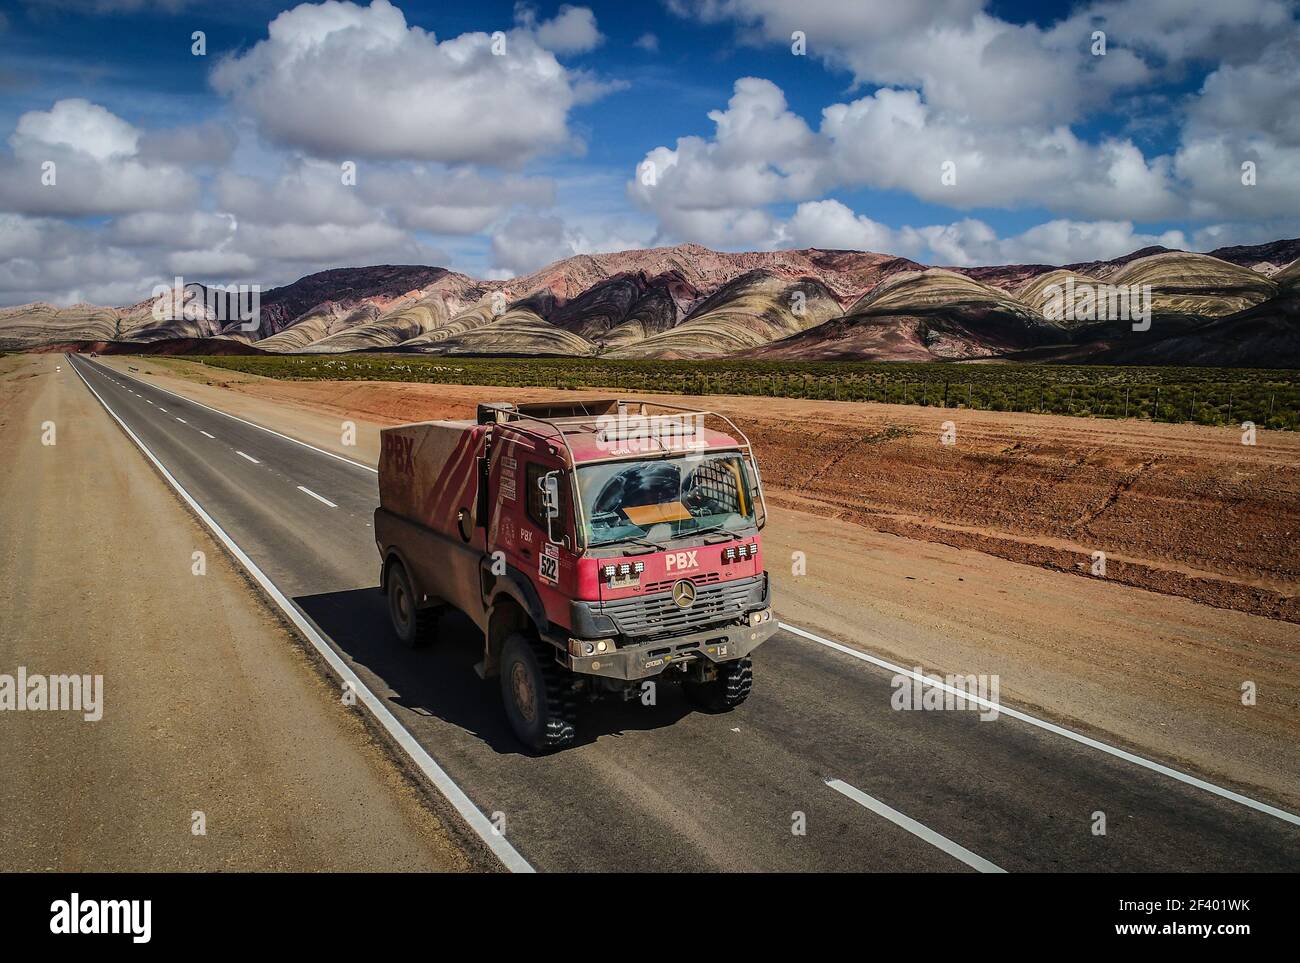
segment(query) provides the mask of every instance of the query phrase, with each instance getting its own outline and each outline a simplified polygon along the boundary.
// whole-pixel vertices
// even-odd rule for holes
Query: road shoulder
[[[443,871],[472,869],[475,862],[359,715],[317,669],[293,635],[255,593],[222,549],[180,503],[60,356],[36,355],[0,368],[0,442],[10,455],[0,467],[0,516],[6,534],[0,552],[0,604],[8,615],[0,629],[1,672],[80,673],[103,676],[103,716],[96,722],[70,712],[0,712],[0,870],[148,870]],[[41,444],[46,423],[54,423],[55,445]]]

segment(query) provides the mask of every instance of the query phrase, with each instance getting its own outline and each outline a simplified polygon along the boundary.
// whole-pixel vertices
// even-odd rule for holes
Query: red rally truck
[[[660,681],[680,682],[690,702],[709,711],[724,711],[745,702],[753,684],[750,653],[776,630],[759,536],[766,514],[758,469],[748,438],[725,416],[644,401],[611,400],[521,405],[479,404],[476,421],[428,421],[383,430],[374,528],[392,625],[400,640],[412,646],[429,642],[440,612],[450,606],[464,612],[484,634],[480,677],[499,677],[506,714],[519,739],[535,749],[557,749],[574,741],[577,703],[604,696],[637,698]]]

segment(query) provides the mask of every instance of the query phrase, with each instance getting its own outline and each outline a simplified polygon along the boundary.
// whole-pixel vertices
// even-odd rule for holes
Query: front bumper
[[[743,658],[775,632],[778,623],[770,613],[770,587],[766,572],[758,576],[710,586],[706,591],[717,594],[710,596],[700,593],[702,616],[715,615],[718,619],[706,625],[677,624],[670,617],[652,622],[628,617],[628,600],[607,607],[598,603],[572,602],[569,634],[550,640],[558,647],[557,660],[576,673],[629,681],[656,676],[669,667],[694,659],[705,659],[717,663]],[[568,646],[570,638],[581,640],[605,639],[616,643],[611,651],[586,655],[573,655]],[[642,598],[647,605],[634,614],[662,612],[654,607],[668,596],[664,593]],[[750,616],[756,612],[769,612],[768,618],[753,625]]]
[[[756,625],[724,624],[694,633],[637,643],[622,645],[611,651],[590,656],[572,656],[560,643],[557,658],[573,672],[630,681],[659,675],[670,666],[701,657],[718,664],[745,657],[776,631],[778,624],[774,616]]]

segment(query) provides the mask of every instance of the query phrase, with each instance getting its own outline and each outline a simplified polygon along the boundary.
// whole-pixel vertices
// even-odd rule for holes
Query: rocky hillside
[[[211,340],[210,351],[234,344],[269,353],[399,352],[699,359],[737,356],[796,359],[956,360],[991,358],[1300,366],[1295,302],[1300,239],[1199,254],[1150,247],[1115,259],[1067,265],[1010,265],[970,268],[933,268],[902,258],[868,252],[803,250],[727,253],[692,245],[569,257],[529,275],[506,280],[480,280],[432,266],[389,266],[331,269],[261,294],[261,315],[254,331],[220,320],[210,292],[200,288],[122,308],[36,304],[0,310],[0,349],[29,349],[92,341],[114,351],[174,342],[168,350],[191,351]],[[1151,327],[1143,332],[1107,313],[1107,285],[1150,292]]]
[[[365,268],[341,268],[310,275],[288,285],[263,293],[261,298],[262,320],[261,333],[263,337],[274,335],[288,327],[309,311],[317,311],[328,306],[344,311],[367,303],[382,309],[412,297],[452,273],[440,267],[408,266],[378,266]]]

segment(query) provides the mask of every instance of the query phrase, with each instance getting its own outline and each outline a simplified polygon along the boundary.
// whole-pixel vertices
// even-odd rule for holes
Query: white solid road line
[[[143,385],[147,385],[153,389],[170,395],[178,399],[205,409],[214,413],[270,434],[292,443],[312,450],[358,468],[377,474],[377,468],[336,453],[320,448],[282,433],[181,395],[157,385],[132,379]]]
[[[337,508],[337,505],[303,486],[296,486],[299,490],[331,508]]]
[[[247,454],[242,451],[236,450],[236,454],[237,454],[251,462],[255,464],[260,464],[259,460]]]
[[[1007,706],[968,694],[959,689],[835,641],[820,636],[784,622],[778,622],[780,627],[794,634],[860,660],[935,687],[945,692],[965,697],[968,701],[1073,741],[1252,809],[1300,827],[1300,816],[1254,799],[1089,737]]]
[[[212,439],[216,437],[204,430],[200,430],[200,433],[207,437]]]
[[[456,810],[472,830],[510,871],[531,873],[536,871],[504,837],[464,792],[396,718],[381,699],[373,693],[316,629],[239,546],[185,489],[126,423],[113,410],[78,370],[78,376],[106,410],[140,449],[182,499],[200,518],[308,640],[340,679],[352,688],[358,699]]]
[[[963,863],[982,873],[1006,873],[1003,869],[911,818],[901,813],[849,784],[837,779],[826,779],[826,785],[873,812],[885,818],[926,842],[947,853]]]

